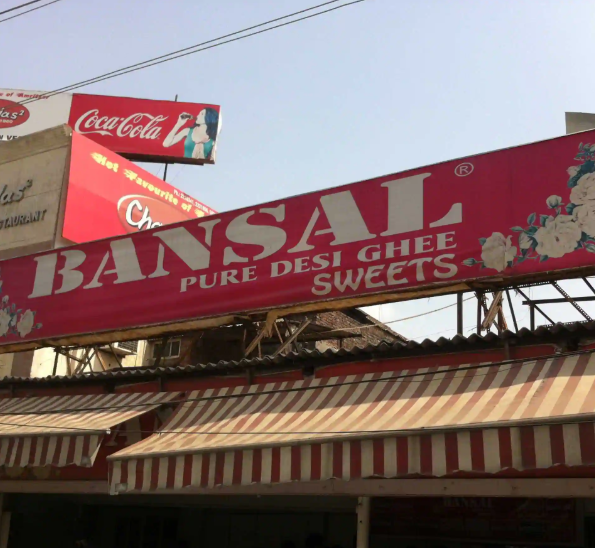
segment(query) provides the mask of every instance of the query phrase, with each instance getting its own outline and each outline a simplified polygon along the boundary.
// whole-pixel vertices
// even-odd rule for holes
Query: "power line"
[[[4,19],[1,19],[0,22],[1,23],[17,18],[26,14],[46,7],[61,1],[63,0],[52,0],[46,4],[28,10],[23,12]],[[38,2],[42,0],[36,0],[23,5],[1,12],[0,11],[0,15],[7,13],[28,5]]]
[[[186,435],[231,435],[235,436],[248,435],[340,435],[385,434],[402,433],[406,435],[419,435],[421,428],[409,429],[398,428],[398,429],[362,430],[351,430],[303,431],[299,430],[293,431],[260,431],[256,430],[246,431],[231,431],[209,430],[204,431],[186,430],[126,430],[125,433],[130,434]],[[78,432],[98,435],[104,431],[80,427],[64,427],[45,425],[31,426],[0,422],[0,425],[67,430],[72,430],[72,432],[61,432],[55,435],[74,435]],[[463,429],[467,430],[480,428],[493,429],[499,427],[492,422],[487,427],[480,423],[468,424],[454,424],[422,429],[426,434],[439,430]],[[594,418],[583,415],[572,417],[568,416],[568,420],[564,420],[564,423],[580,424],[585,422],[592,423]],[[29,436],[20,434],[12,436],[6,434],[1,437],[21,438]],[[506,419],[501,423],[518,423],[517,419]],[[543,417],[544,423],[550,424],[549,417]],[[109,435],[113,432],[107,429],[104,435]],[[207,448],[205,450],[221,450],[221,448]],[[308,440],[319,444],[321,440]],[[189,452],[195,452],[191,448]]]
[[[42,95],[42,97],[25,100],[20,104],[26,104],[61,93],[74,90],[84,86],[96,83],[167,62],[176,59],[257,35],[331,12],[346,7],[366,1],[367,0],[356,0],[306,16],[283,23],[221,42],[225,38],[238,35],[253,29],[257,28],[334,3],[340,0],[332,0],[327,2],[253,26],[179,50],[120,69],[55,90]],[[206,47],[201,47],[207,44],[213,44]]]
[[[43,0],[33,0],[9,9],[0,12],[0,16],[10,12],[15,11],[24,7],[26,7],[33,4],[38,3]]]
[[[385,429],[381,430],[320,431],[246,431],[242,432],[218,431],[172,430],[126,430],[127,433],[150,434],[166,434],[183,435],[187,434],[202,435],[286,435],[302,434],[307,435],[330,434],[389,434],[403,431],[403,429]],[[435,374],[426,372],[387,378],[345,382],[331,385],[319,386],[244,394],[207,397],[209,398],[190,398],[178,401],[172,400],[166,403],[183,403],[204,402],[226,399],[296,392],[317,389],[321,389],[375,382],[379,382],[395,380],[422,375]],[[68,427],[49,425],[25,425],[14,423],[0,422],[0,425],[9,426],[41,429],[43,428],[76,432],[101,433],[101,430],[81,427]],[[516,362],[525,362],[531,360],[520,359],[459,368],[449,371],[466,371],[495,366],[506,363],[510,363],[511,367],[497,371],[506,372],[512,370]],[[595,352],[595,350],[587,350],[561,354],[554,354],[532,358],[535,361],[544,359],[574,355],[590,354]],[[17,415],[24,414],[41,415],[59,413],[53,410],[48,413],[0,413],[0,415]],[[114,406],[115,409],[156,404],[133,404],[122,406]],[[588,421],[589,419],[582,417],[578,422]],[[102,411],[113,407],[95,408]],[[111,430],[107,429],[105,433],[110,434]],[[92,410],[88,408],[80,410],[85,411]],[[448,372],[444,370],[435,373]],[[71,432],[64,432],[66,436]],[[22,435],[17,435],[13,437],[22,437]]]
[[[243,398],[247,397],[302,392],[347,386],[380,382],[397,382],[407,380],[411,382],[427,382],[427,378],[418,381],[412,380],[418,377],[432,376],[443,373],[456,372],[454,373],[490,368],[500,366],[510,365],[509,369],[499,369],[500,372],[510,371],[515,367],[527,362],[584,355],[595,354],[595,349],[589,349],[569,352],[549,354],[527,358],[521,358],[466,366],[449,369],[411,373],[400,375],[394,375],[383,378],[357,380],[325,385],[313,385],[291,388],[248,393],[229,394],[196,398],[174,399],[162,403],[173,404],[181,404]],[[153,407],[158,404],[152,402],[81,408],[55,409],[42,411],[6,412],[0,412],[0,416],[40,416],[61,414],[86,413],[84,412],[119,410],[132,408]]]
[[[382,322],[383,325],[387,325],[402,322],[404,321],[421,317],[437,312],[453,307],[457,305],[457,302],[435,309],[411,316],[390,321]],[[340,331],[354,331],[366,329],[376,328],[380,328],[382,327],[374,323],[373,325],[369,325],[353,327],[349,328],[341,328]],[[321,335],[335,332],[337,330],[331,330],[327,331],[316,332],[317,335]],[[466,298],[462,301],[465,302],[475,298],[474,296]],[[445,330],[440,332],[450,331],[449,330]]]

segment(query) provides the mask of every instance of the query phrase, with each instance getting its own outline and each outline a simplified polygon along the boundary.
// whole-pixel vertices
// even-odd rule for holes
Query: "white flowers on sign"
[[[517,247],[511,244],[512,235],[506,236],[499,232],[494,232],[489,238],[480,238],[481,250],[481,260],[470,258],[464,260],[463,264],[469,266],[479,264],[481,268],[491,268],[499,272],[529,260],[545,261],[552,258],[556,259],[579,250],[595,253],[595,145],[581,143],[575,160],[581,160],[581,165],[571,166],[566,170],[569,176],[568,185],[570,189],[569,202],[565,205],[562,196],[552,195],[546,199],[546,204],[550,211],[546,214],[531,213],[528,217],[526,227],[517,226],[511,227],[511,231],[518,234],[518,248],[520,252],[517,256]]]
[[[31,310],[22,311],[22,309],[18,309],[15,303],[10,303],[9,295],[3,295],[0,301],[0,337],[4,337],[12,335],[17,335],[23,338],[30,334],[34,330],[43,328],[41,323],[35,324],[35,316],[36,312]],[[0,295],[2,291],[3,282],[0,277]]]
[[[562,204],[562,199],[561,197],[556,195],[551,195],[546,201],[548,207],[552,209],[556,208]]]
[[[595,201],[578,206],[574,210],[573,215],[576,222],[582,231],[592,238],[595,237]]]
[[[538,229],[534,236],[537,243],[536,250],[539,255],[554,258],[559,258],[575,250],[582,233],[580,228],[572,216],[566,215],[560,215],[556,217],[549,216],[545,221],[545,225]]]
[[[577,174],[579,170],[579,166],[570,166],[567,170],[568,176],[569,174],[572,178],[573,177]]]
[[[570,195],[570,201],[575,204],[584,204],[595,200],[595,173],[589,173],[579,178],[576,186],[572,188]]]
[[[492,268],[500,272],[507,267],[509,262],[513,261],[516,255],[517,248],[511,245],[511,236],[506,237],[497,231],[488,237],[482,247],[482,251],[481,256],[484,266],[488,268]]]
[[[12,317],[5,310],[1,309],[0,310],[0,336],[4,336],[8,333]]]
[[[33,312],[31,310],[27,310],[24,314],[22,314],[16,325],[19,335],[23,338],[27,336],[33,330],[35,317]]]

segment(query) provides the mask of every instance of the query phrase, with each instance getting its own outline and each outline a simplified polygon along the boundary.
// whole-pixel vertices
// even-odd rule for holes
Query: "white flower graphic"
[[[7,304],[9,300],[9,296],[7,295],[5,295],[2,299],[2,304]]]
[[[34,314],[31,310],[27,310],[26,312],[22,314],[17,324],[17,328],[19,335],[23,338],[27,336],[31,332],[33,328],[35,319]]]
[[[578,181],[576,186],[570,191],[570,201],[576,205],[584,204],[590,201],[595,201],[595,173],[589,173],[582,176]]]
[[[525,261],[538,260],[540,264],[551,259],[557,259],[574,252],[586,252],[595,254],[595,144],[580,142],[578,154],[573,159],[582,163],[567,168],[569,178],[566,185],[570,190],[568,198],[554,194],[545,199],[549,212],[534,211],[527,214],[526,224],[511,226],[510,230],[517,234],[520,253],[516,255],[516,248],[510,244],[510,237],[505,237],[501,232],[494,232],[489,238],[479,237],[481,247],[481,260],[471,257],[464,259],[461,264],[471,267],[479,264],[481,268],[494,268],[500,272],[508,268],[513,268],[524,263],[536,265]]]
[[[581,238],[581,230],[571,215],[560,215],[554,218],[550,216],[545,223],[545,226],[538,229],[534,236],[537,243],[536,251],[540,255],[555,258],[559,258],[574,251],[578,242]]]
[[[495,232],[489,237],[488,237],[482,247],[481,257],[485,267],[496,269],[499,273],[507,267],[509,262],[514,260],[517,252],[517,248],[511,245],[511,236],[506,237],[501,233]]]
[[[573,216],[575,221],[581,230],[591,237],[595,237],[595,201],[593,201],[576,207],[573,212]]]
[[[11,315],[6,312],[6,310],[0,309],[0,337],[5,336],[8,332],[11,320]]]

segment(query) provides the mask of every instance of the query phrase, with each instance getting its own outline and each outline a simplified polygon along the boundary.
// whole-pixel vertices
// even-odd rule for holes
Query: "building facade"
[[[10,522],[9,547],[29,546],[38,541],[53,547],[77,542],[91,546],[216,546],[251,548],[268,545],[349,547],[364,546],[592,546],[595,481],[595,403],[591,394],[595,379],[594,324],[581,325],[427,342],[398,342],[337,351],[300,350],[282,356],[203,364],[122,369],[58,378],[8,378],[0,382],[2,423],[0,430],[1,490],[4,494],[4,514]]]

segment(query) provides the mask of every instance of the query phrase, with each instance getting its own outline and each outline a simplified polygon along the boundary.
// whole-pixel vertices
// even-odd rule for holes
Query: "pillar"
[[[371,498],[369,497],[359,497],[357,505],[357,539],[356,548],[368,548],[369,544],[370,516]]]

